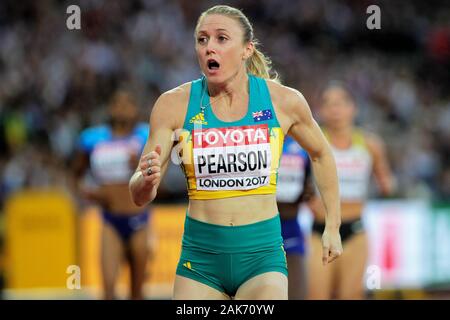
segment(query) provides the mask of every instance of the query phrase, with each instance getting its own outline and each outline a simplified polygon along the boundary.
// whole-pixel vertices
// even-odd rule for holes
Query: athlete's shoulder
[[[177,101],[183,102],[183,100],[188,100],[189,98],[192,82],[188,82],[181,85],[167,91],[162,94],[161,93],[160,99],[164,100]]]
[[[277,104],[284,107],[282,108],[293,108],[301,106],[307,106],[306,101],[302,93],[298,90],[291,87],[286,86],[274,80],[266,80],[267,85],[269,89],[272,100],[279,103]]]
[[[182,125],[189,101],[191,82],[188,82],[167,91],[163,93],[159,96],[152,109],[151,116],[151,127],[157,127],[160,125],[167,126],[174,128],[178,128]]]
[[[281,84],[273,80],[267,80],[267,82],[272,102],[279,116],[279,119],[284,117],[285,121],[291,125],[299,123],[310,123],[312,119],[312,115],[308,104],[302,93],[298,90]]]

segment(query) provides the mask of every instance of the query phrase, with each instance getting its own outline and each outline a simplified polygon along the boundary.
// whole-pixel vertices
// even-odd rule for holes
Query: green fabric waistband
[[[185,220],[183,240],[183,249],[189,249],[215,253],[257,252],[271,249],[282,246],[281,226],[279,213],[272,218],[254,223],[245,225],[233,226],[226,226],[206,223],[192,218],[187,215]]]

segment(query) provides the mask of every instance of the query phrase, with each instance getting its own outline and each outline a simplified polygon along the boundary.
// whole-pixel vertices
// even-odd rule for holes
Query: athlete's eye
[[[219,42],[223,42],[227,40],[229,40],[224,36],[222,35],[218,37]]]
[[[207,42],[207,38],[204,36],[199,37],[197,39],[197,43],[200,44],[205,44]]]

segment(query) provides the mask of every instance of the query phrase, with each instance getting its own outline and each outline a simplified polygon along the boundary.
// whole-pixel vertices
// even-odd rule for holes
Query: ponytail
[[[271,79],[279,82],[279,77],[276,71],[272,78],[271,74],[272,67],[271,69],[272,62],[270,58],[266,56],[262,52],[257,49],[257,43],[256,41],[254,52],[251,57],[247,60],[247,64],[246,68],[248,73],[252,74],[255,76],[266,79]]]

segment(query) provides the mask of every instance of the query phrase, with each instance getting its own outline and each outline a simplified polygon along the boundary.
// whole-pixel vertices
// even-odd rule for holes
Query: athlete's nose
[[[207,45],[206,46],[206,54],[209,55],[215,53],[216,53],[215,43],[214,45],[213,41],[208,41]]]

